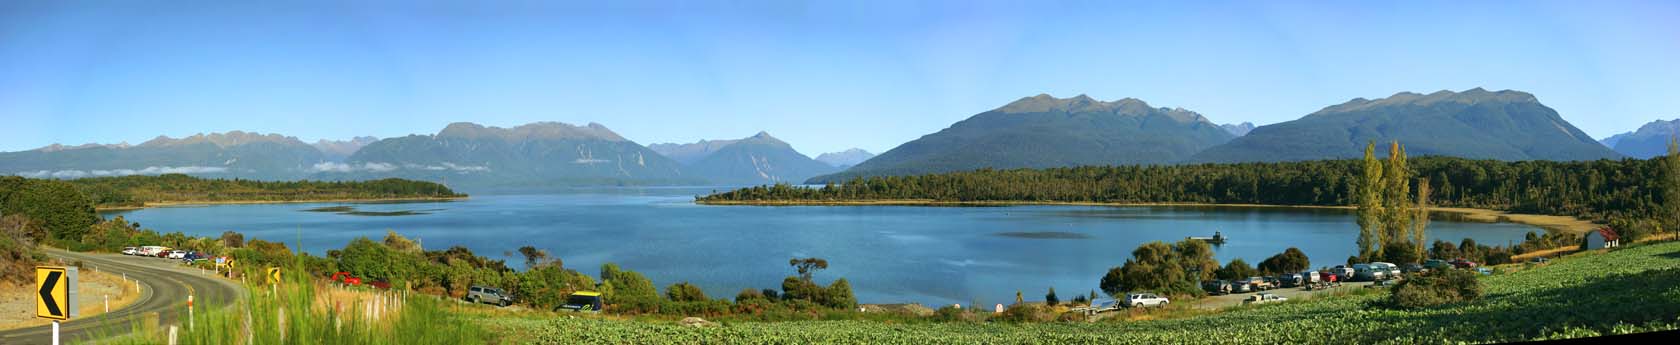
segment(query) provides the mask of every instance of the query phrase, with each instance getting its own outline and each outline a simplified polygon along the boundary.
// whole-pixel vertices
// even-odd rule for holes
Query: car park
[[[1370,264],[1354,264],[1353,268],[1355,272],[1352,281],[1377,281],[1385,279],[1386,274],[1386,270],[1374,267]]]
[[[1135,308],[1154,306],[1165,306],[1170,303],[1169,299],[1152,293],[1136,293],[1132,294],[1128,294],[1125,299],[1123,305]]]

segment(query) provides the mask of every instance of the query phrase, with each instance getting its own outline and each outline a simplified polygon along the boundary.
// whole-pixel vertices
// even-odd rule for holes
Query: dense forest
[[[169,202],[288,201],[368,199],[435,198],[463,197],[446,186],[437,183],[393,178],[363,181],[264,181],[237,179],[207,179],[177,174],[168,174],[157,176],[134,175],[130,176],[75,179],[66,181],[89,198],[99,207],[141,207],[146,203]]]
[[[1115,166],[1094,166],[1046,169],[982,170],[940,174],[855,178],[846,183],[813,189],[787,185],[759,186],[697,197],[697,202],[824,202],[886,200],[1157,203],[1205,203],[1343,206],[1357,204],[1356,186],[1362,170],[1361,160],[1325,160],[1275,163]],[[1597,221],[1673,219],[1665,214],[1663,190],[1665,157],[1648,160],[1625,159],[1571,162],[1474,160],[1444,157],[1422,157],[1409,160],[1411,190],[1417,190],[1419,181],[1428,181],[1431,201],[1435,206],[1484,208],[1524,213],[1566,215]]]

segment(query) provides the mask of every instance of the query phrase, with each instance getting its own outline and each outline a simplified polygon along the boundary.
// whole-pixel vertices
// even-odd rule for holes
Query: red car
[[[1450,262],[1455,268],[1465,269],[1478,267],[1477,263],[1459,258],[1461,259],[1456,259]]]

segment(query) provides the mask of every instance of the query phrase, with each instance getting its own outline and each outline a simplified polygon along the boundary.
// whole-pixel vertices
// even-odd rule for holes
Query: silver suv
[[[513,304],[513,296],[498,288],[477,286],[471,286],[465,298],[468,302],[479,303],[487,303],[505,307]]]

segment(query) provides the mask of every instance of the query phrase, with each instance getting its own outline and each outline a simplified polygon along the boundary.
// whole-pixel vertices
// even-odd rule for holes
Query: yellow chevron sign
[[[78,316],[77,290],[76,283],[78,270],[74,267],[48,266],[36,266],[37,293],[37,317],[62,321]]]
[[[271,267],[267,268],[268,282],[271,284],[278,284],[281,280],[281,269],[277,267]]]

